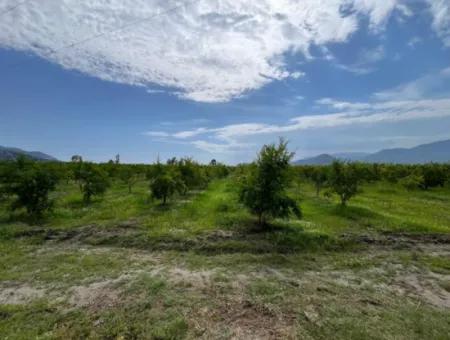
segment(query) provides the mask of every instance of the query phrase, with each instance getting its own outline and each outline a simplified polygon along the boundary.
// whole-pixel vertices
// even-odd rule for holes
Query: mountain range
[[[58,160],[54,157],[49,155],[38,151],[26,151],[18,148],[6,147],[0,146],[0,160],[13,160],[22,155],[34,160],[39,161],[56,161]]]
[[[372,163],[385,163],[408,164],[421,164],[433,162],[438,163],[445,163],[450,162],[450,140],[445,140],[421,145],[411,148],[400,148],[386,149],[373,153],[365,153],[361,152],[349,153],[323,154],[314,157],[298,160],[293,163],[299,165],[326,165],[331,164],[334,160],[357,161]]]

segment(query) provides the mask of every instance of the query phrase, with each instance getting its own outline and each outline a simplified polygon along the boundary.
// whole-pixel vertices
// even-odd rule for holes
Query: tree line
[[[266,226],[271,219],[293,216],[302,217],[301,207],[288,193],[293,183],[307,181],[314,184],[317,197],[322,194],[328,197],[335,194],[344,208],[359,191],[361,184],[382,181],[400,185],[409,190],[425,190],[446,185],[450,180],[450,164],[401,165],[357,163],[336,161],[328,166],[292,166],[291,162],[294,154],[288,150],[288,143],[281,138],[278,144],[264,145],[253,163],[240,165],[233,167],[223,165],[213,160],[207,165],[202,165],[190,158],[172,158],[163,164],[159,161],[155,164],[120,164],[120,155],[107,163],[97,164],[83,161],[82,156],[74,155],[71,162],[34,162],[23,157],[11,162],[0,162],[0,199],[10,199],[11,203],[9,207],[12,211],[23,208],[32,222],[38,221],[54,207],[49,194],[56,189],[58,182],[77,183],[84,204],[90,204],[94,197],[103,195],[115,180],[127,186],[129,195],[133,193],[133,186],[139,181],[147,180],[150,195],[165,205],[175,194],[187,195],[190,190],[204,189],[211,180],[227,177],[231,174],[236,181],[239,202],[255,215],[260,226]]]
[[[50,193],[56,190],[58,183],[63,182],[67,184],[74,183],[78,186],[83,201],[87,206],[91,203],[94,197],[102,196],[110,187],[113,182],[120,182],[127,186],[130,195],[134,185],[140,180],[147,180],[151,196],[156,199],[160,199],[164,206],[174,194],[187,195],[189,191],[196,189],[204,189],[211,180],[224,177],[229,174],[230,168],[214,161],[208,166],[199,164],[190,158],[170,159],[164,165],[160,162],[151,165],[137,164],[120,164],[117,156],[115,162],[99,163],[84,162],[80,156],[73,156],[71,162],[36,162],[23,156],[14,161],[0,162],[0,200],[10,199],[11,203],[9,207],[11,211],[24,208],[30,221],[34,223],[42,219],[45,214],[51,212],[54,204],[50,197]]]

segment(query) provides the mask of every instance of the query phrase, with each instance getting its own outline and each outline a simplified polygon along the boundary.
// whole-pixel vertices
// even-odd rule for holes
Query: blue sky
[[[330,0],[326,1],[264,0],[201,0],[194,2],[146,0],[95,0],[85,3],[72,0],[32,0],[10,11],[18,0],[3,0],[0,4],[0,145],[42,151],[66,161],[74,154],[81,154],[87,160],[107,161],[119,153],[124,162],[153,162],[158,158],[191,156],[203,162],[215,159],[232,164],[251,160],[262,145],[286,137],[297,159],[323,153],[358,151],[370,152],[393,147],[409,147],[422,143],[450,138],[450,0]]]

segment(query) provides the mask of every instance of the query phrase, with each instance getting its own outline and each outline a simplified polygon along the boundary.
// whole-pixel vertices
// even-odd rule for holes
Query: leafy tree
[[[4,192],[15,197],[11,207],[12,211],[21,208],[25,208],[29,217],[33,221],[39,221],[44,215],[44,214],[52,209],[53,203],[49,198],[49,193],[55,189],[57,182],[57,175],[51,171],[44,169],[33,163],[28,163],[23,159],[19,159],[9,168],[8,172],[3,174],[2,178],[4,182],[2,189]]]
[[[164,168],[164,170],[156,175],[150,182],[150,187],[151,193],[154,198],[162,200],[162,204],[165,205],[168,199],[176,193],[174,192],[183,192],[185,189],[184,184],[176,173],[176,172],[171,169]]]
[[[301,217],[301,210],[295,201],[287,195],[286,190],[290,182],[290,162],[294,154],[289,152],[287,148],[287,143],[282,138],[278,145],[273,144],[264,146],[260,152],[256,161],[249,169],[249,173],[241,183],[239,199],[253,214],[258,216],[258,224],[261,226],[266,225],[268,218],[285,218],[292,214]]]
[[[96,165],[88,163],[83,163],[78,172],[77,177],[79,181],[81,190],[83,194],[83,199],[85,203],[90,203],[93,195],[94,196],[100,195],[104,194],[110,185],[108,178],[108,174]]]
[[[358,181],[359,183],[358,171],[354,163],[344,163],[340,161],[334,161],[331,166],[330,172],[329,183],[332,190],[335,193],[339,196],[342,206],[346,206],[348,201],[357,193],[358,189]]]
[[[183,194],[186,194],[188,190],[194,189],[194,188],[202,186],[206,181],[205,177],[200,166],[190,158],[183,158],[178,162],[177,166],[177,170],[181,179],[185,185],[184,186],[184,190]]]
[[[427,190],[434,187],[443,187],[447,179],[448,174],[444,166],[437,164],[427,164],[422,166],[423,186],[424,189]]]

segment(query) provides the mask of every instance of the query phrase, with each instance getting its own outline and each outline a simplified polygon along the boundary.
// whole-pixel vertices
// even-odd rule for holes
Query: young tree
[[[187,191],[201,186],[207,181],[204,175],[200,166],[190,158],[182,158],[177,164],[177,170],[182,180],[185,185],[185,189],[183,193],[185,195]]]
[[[121,180],[128,186],[128,192],[131,193],[132,191],[132,186],[138,181],[139,175],[139,174],[132,166],[128,165],[123,165],[121,166],[119,175]]]
[[[15,197],[11,207],[12,211],[21,208],[25,208],[30,219],[34,222],[42,219],[45,213],[52,209],[53,203],[49,198],[49,193],[55,189],[57,182],[57,175],[48,169],[44,169],[33,163],[27,163],[26,165],[24,160],[20,159],[10,167],[7,173],[3,175],[4,184],[2,189],[6,193]]]
[[[256,161],[250,168],[248,174],[241,183],[239,199],[250,211],[258,217],[258,224],[262,226],[266,225],[269,218],[285,218],[292,214],[301,217],[301,210],[295,201],[287,195],[286,190],[290,182],[290,162],[294,154],[289,152],[287,148],[287,143],[281,138],[279,144],[265,145],[260,152]]]
[[[166,174],[160,175],[153,179],[150,184],[150,188],[152,195],[154,198],[162,200],[162,204],[166,206],[167,199],[174,195],[178,187],[178,183],[176,179],[171,174],[167,173]]]
[[[348,201],[357,193],[358,189],[358,181],[359,183],[358,172],[356,166],[352,163],[344,163],[340,161],[334,161],[331,168],[329,179],[329,183],[332,190],[335,193],[340,197],[341,203],[342,206],[346,206]]]
[[[81,190],[83,194],[83,199],[85,203],[90,203],[92,196],[103,195],[108,188],[110,184],[108,178],[108,174],[97,166],[89,163],[84,163],[77,174],[80,185]]]

